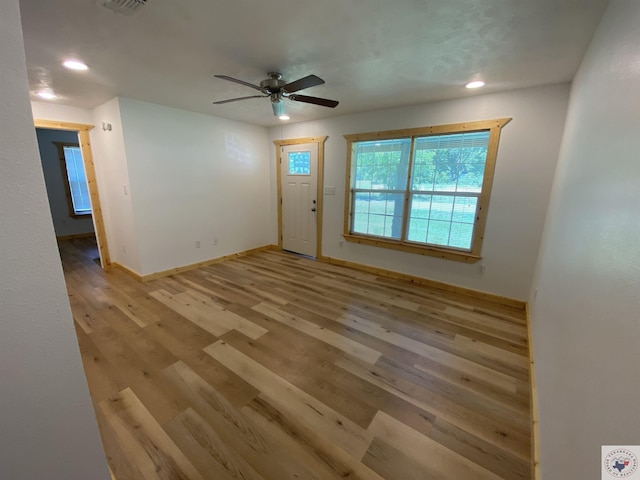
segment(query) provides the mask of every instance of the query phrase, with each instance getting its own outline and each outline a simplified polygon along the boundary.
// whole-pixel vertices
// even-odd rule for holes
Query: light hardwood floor
[[[84,367],[109,464],[117,480],[335,479],[390,480],[513,480],[530,478],[530,420],[527,341],[524,311],[279,252],[264,252],[142,284],[120,271],[103,272],[92,259],[97,256],[94,240],[76,239],[59,244]]]

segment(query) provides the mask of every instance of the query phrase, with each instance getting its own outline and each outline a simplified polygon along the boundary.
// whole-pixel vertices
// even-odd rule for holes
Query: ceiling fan
[[[277,72],[268,72],[269,78],[261,81],[259,86],[225,75],[215,75],[215,77],[243,85],[259,91],[263,95],[254,95],[213,102],[213,104],[224,104],[247,99],[269,97],[272,105],[273,112],[275,116],[281,116],[285,115],[284,98],[294,101],[318,105],[331,108],[335,108],[339,103],[338,101],[309,96],[296,94],[298,91],[325,83],[323,80],[315,75],[309,75],[292,82],[288,82],[282,79],[282,75]]]

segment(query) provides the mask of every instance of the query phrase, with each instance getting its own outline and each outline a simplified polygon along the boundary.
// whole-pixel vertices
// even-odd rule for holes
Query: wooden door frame
[[[41,128],[58,130],[73,131],[77,132],[86,175],[88,189],[91,200],[93,222],[102,266],[105,270],[110,268],[111,264],[107,243],[103,215],[99,196],[89,132],[95,126],[94,125],[37,119],[34,119],[34,127]]]
[[[315,258],[322,258],[322,235],[323,213],[323,187],[324,165],[324,143],[329,136],[319,136],[294,139],[274,140],[276,148],[277,188],[278,228],[278,248],[282,250],[283,237],[282,226],[282,181],[281,177],[282,171],[282,148],[286,146],[316,143],[317,147],[317,212],[316,253]]]

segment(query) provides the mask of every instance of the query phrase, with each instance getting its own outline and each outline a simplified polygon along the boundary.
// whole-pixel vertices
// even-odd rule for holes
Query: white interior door
[[[283,146],[281,154],[282,218],[282,245],[284,250],[315,257],[317,241],[317,211],[318,207],[317,188],[317,173],[318,168],[317,143],[306,144]]]

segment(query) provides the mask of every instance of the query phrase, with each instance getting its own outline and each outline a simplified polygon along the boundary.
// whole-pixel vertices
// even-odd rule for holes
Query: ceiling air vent
[[[146,4],[147,0],[99,0],[98,4],[116,13],[126,15],[131,15],[138,11],[140,8]]]

